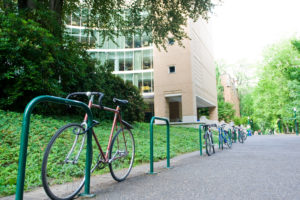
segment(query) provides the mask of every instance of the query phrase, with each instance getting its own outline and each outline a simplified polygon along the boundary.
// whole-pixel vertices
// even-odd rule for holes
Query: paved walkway
[[[109,174],[92,178],[92,186],[91,191],[97,195],[95,199],[107,199],[111,200],[128,199],[161,199],[163,200],[174,199],[246,199],[265,200],[300,199],[300,136],[276,136],[253,136],[248,138],[245,144],[233,144],[233,149],[224,149],[209,157],[207,156],[200,157],[199,152],[195,152],[177,157],[170,161],[174,169],[164,169],[165,161],[161,162],[155,164],[155,171],[160,172],[155,175],[147,175],[146,173],[149,169],[149,164],[134,168],[132,173],[126,181],[119,183],[114,182]],[[24,199],[44,199],[43,189],[38,191],[25,194]],[[3,199],[13,199],[11,197]]]

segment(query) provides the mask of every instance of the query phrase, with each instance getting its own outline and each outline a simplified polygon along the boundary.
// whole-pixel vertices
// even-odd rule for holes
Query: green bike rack
[[[85,179],[85,187],[84,192],[81,196],[91,197],[95,195],[90,194],[90,173],[91,163],[92,141],[92,131],[93,130],[89,129],[92,125],[93,120],[93,116],[91,111],[85,103],[79,101],[73,100],[52,96],[43,95],[45,96],[39,96],[31,100],[27,105],[24,112],[23,118],[21,138],[20,146],[19,161],[17,181],[16,195],[15,200],[23,200],[24,186],[25,173],[26,163],[27,150],[28,144],[28,139],[30,122],[30,118],[32,111],[37,104],[43,102],[49,102],[62,104],[80,107],[84,109],[88,116],[88,123],[87,127],[89,131],[88,130],[87,145],[86,158]]]
[[[220,146],[221,140],[220,142],[221,136],[221,128],[218,128],[219,133],[219,137],[218,140],[219,138],[218,146],[220,150]]]
[[[155,174],[153,170],[153,123],[155,119],[157,120],[161,120],[166,122],[167,128],[167,133],[166,131],[167,137],[167,168],[170,168],[170,136],[170,129],[169,120],[167,118],[163,118],[154,116],[151,118],[150,125],[150,170],[149,174]]]
[[[202,147],[203,149],[202,140],[202,134],[201,130],[202,126],[200,123],[199,128],[199,137],[200,151],[200,156],[202,156]]]

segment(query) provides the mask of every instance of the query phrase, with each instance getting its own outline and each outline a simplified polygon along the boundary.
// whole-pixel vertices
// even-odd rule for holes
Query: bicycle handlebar
[[[67,99],[71,97],[71,96],[84,95],[88,97],[90,97],[92,95],[99,95],[98,102],[99,106],[102,107],[102,99],[104,96],[104,94],[100,92],[76,92],[72,93],[68,94],[69,95],[65,98]]]

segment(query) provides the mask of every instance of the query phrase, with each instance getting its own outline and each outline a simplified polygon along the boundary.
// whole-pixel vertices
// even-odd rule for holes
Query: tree
[[[188,37],[184,29],[188,19],[196,20],[200,17],[206,19],[214,6],[211,0],[161,0],[157,1],[141,0],[134,0],[130,1],[124,0],[43,0],[39,1],[35,0],[18,0],[18,10],[23,13],[26,17],[30,18],[41,19],[49,22],[50,18],[56,20],[56,25],[52,21],[50,26],[56,26],[56,29],[49,27],[48,28],[54,31],[58,34],[62,34],[63,25],[67,15],[77,12],[86,17],[86,26],[92,29],[97,28],[104,31],[103,36],[112,39],[114,35],[140,34],[143,32],[148,34],[151,33],[153,44],[165,46],[168,37],[171,37],[181,45],[181,40]],[[52,15],[49,19],[49,15],[44,16],[42,13],[47,10],[51,11]],[[14,0],[5,0],[9,2]],[[80,10],[85,12],[80,12]]]
[[[259,124],[267,128],[277,128],[277,123],[278,119],[282,119],[283,125],[287,133],[289,128],[293,126],[293,107],[300,108],[300,67],[299,69],[300,64],[299,41],[295,40],[284,40],[269,47],[265,53],[263,62],[260,66],[261,72],[259,75],[259,81],[252,94],[253,100],[254,115]]]

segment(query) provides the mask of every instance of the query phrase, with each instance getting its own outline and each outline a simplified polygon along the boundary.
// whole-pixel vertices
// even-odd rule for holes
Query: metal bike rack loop
[[[23,117],[21,137],[20,146],[19,161],[17,181],[16,195],[15,198],[17,200],[22,200],[24,191],[24,184],[26,165],[26,160],[28,143],[28,139],[30,123],[30,118],[32,111],[37,104],[43,102],[49,102],[68,105],[79,107],[84,109],[88,116],[88,122],[87,129],[88,127],[87,148],[86,154],[87,160],[86,158],[85,177],[85,186],[84,193],[80,195],[83,196],[90,197],[95,195],[90,194],[90,173],[91,163],[92,141],[92,130],[88,128],[92,127],[93,116],[91,111],[85,103],[79,101],[73,100],[52,96],[43,95],[45,96],[39,96],[31,100],[27,105],[25,109]]]
[[[200,151],[200,156],[204,155],[203,154],[202,151],[203,151],[202,147],[203,149],[202,135],[202,131],[201,130],[203,127],[204,129],[203,128],[204,133],[207,131],[206,125],[205,127],[203,124],[200,124],[199,127],[199,137]]]
[[[167,168],[170,168],[170,129],[169,120],[166,118],[158,117],[154,116],[151,118],[150,125],[150,170],[149,174],[154,174],[153,167],[153,126],[154,120],[161,120],[166,122],[167,128],[166,135],[167,133],[167,164]]]

